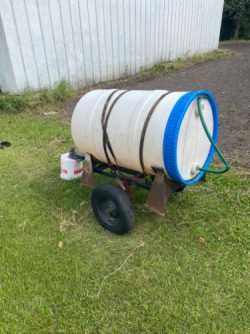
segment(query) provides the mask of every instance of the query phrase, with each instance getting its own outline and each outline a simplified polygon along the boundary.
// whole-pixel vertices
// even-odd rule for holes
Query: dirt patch
[[[227,157],[244,165],[250,168],[250,76],[250,43],[233,42],[220,45],[237,52],[232,57],[228,58],[195,65],[191,68],[178,72],[165,75],[161,75],[156,78],[147,80],[143,82],[130,82],[122,84],[122,87],[130,89],[164,89],[176,91],[182,91],[198,89],[208,89],[212,91],[217,99],[220,111],[220,134],[222,147]],[[76,100],[67,103],[64,116],[69,117],[74,107]],[[117,86],[121,87],[120,83],[113,87]]]

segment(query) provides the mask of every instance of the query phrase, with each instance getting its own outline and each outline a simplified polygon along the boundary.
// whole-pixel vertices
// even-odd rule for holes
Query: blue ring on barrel
[[[198,91],[189,92],[183,95],[177,102],[173,108],[167,123],[165,130],[163,142],[163,156],[165,169],[168,173],[169,177],[175,181],[184,185],[193,185],[198,183],[203,177],[205,173],[204,171],[200,171],[193,179],[184,179],[181,174],[178,167],[177,158],[177,150],[178,138],[181,125],[185,115],[190,105],[193,101],[199,97],[206,97],[210,103],[212,110],[214,123],[213,134],[213,139],[216,144],[218,141],[219,126],[218,113],[218,109],[217,104],[215,98],[209,91],[205,90]],[[207,169],[212,161],[214,154],[214,147],[211,145],[210,151],[204,164],[201,168]]]

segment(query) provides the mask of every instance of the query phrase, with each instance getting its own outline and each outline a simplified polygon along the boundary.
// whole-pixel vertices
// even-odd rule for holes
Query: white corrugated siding
[[[75,86],[83,86],[105,80],[115,79],[128,74],[133,74],[156,63],[186,55],[216,49],[218,45],[223,5],[223,0],[0,0],[0,11],[2,23],[0,26],[3,30],[0,36],[1,48],[6,50],[7,63],[11,64],[11,68],[7,70],[0,56],[0,82],[3,90],[21,91],[25,89],[39,89],[45,87],[52,87],[58,81],[67,80]],[[7,71],[11,73],[10,82],[6,82],[6,76],[1,80],[1,71]]]

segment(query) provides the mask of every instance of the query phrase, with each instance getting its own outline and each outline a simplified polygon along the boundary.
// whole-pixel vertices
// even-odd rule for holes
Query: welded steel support
[[[90,158],[90,160],[84,163],[83,166],[83,173],[81,182],[83,186],[85,186],[89,188],[94,188],[96,184],[94,175],[93,166],[92,160]]]
[[[183,187],[182,185],[172,181],[168,179],[163,171],[159,170],[157,172],[153,182],[146,202],[146,206],[156,213],[162,216],[166,216],[165,215],[166,204],[170,196],[173,192],[180,191],[184,188]]]

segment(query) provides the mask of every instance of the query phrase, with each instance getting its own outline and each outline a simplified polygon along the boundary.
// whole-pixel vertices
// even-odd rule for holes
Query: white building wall
[[[128,74],[134,74],[142,69],[157,63],[179,57],[216,49],[218,45],[223,6],[223,0],[0,0],[0,84],[2,90],[17,91],[22,91],[26,89],[38,89],[46,87],[53,87],[58,81],[66,80],[76,87],[95,83],[105,80],[115,79]]]

